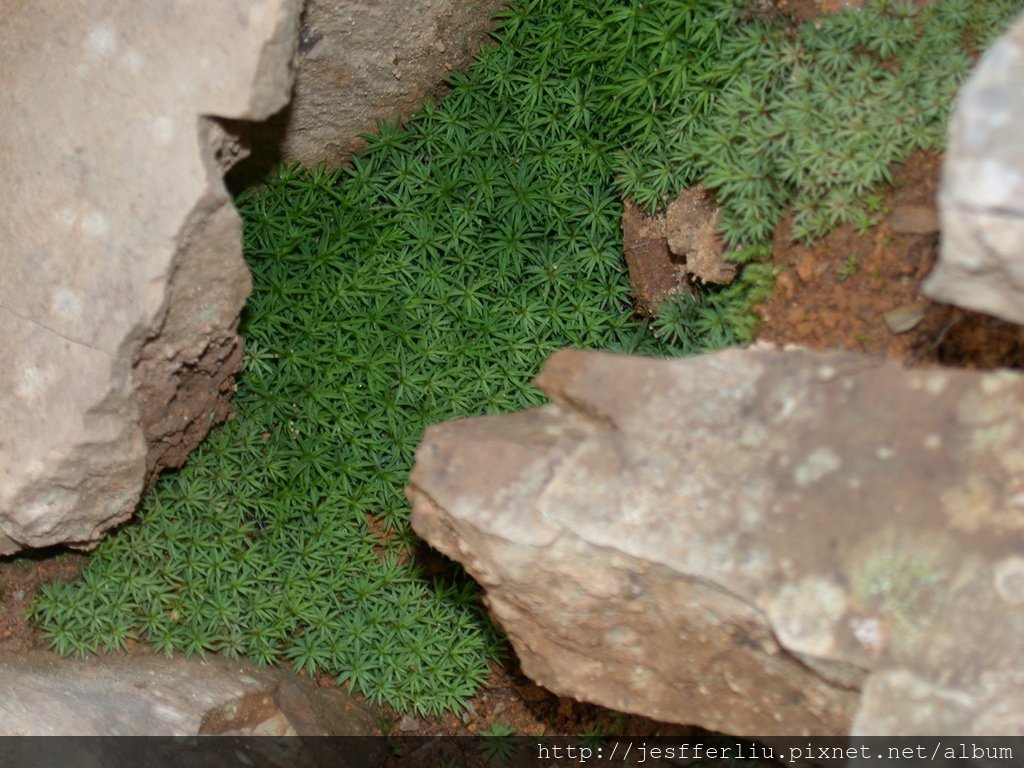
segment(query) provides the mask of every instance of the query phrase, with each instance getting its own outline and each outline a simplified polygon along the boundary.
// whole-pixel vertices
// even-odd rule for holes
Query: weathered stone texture
[[[394,0],[382,3],[364,0],[307,0],[296,61],[297,72],[293,98],[287,109],[262,125],[253,125],[254,160],[281,157],[286,163],[297,162],[311,167],[323,162],[332,167],[342,163],[366,144],[359,134],[375,133],[378,120],[393,121],[416,112],[423,100],[438,95],[438,84],[453,70],[465,67],[472,53],[484,42],[494,13],[504,4],[502,0]]]
[[[39,4],[0,0],[0,163],[4,167],[9,210],[0,222],[0,344],[6,353],[0,383],[0,554],[63,542],[86,546],[133,511],[147,473],[146,437],[158,444],[148,462],[151,471],[168,444],[179,459],[225,411],[214,393],[227,388],[238,359],[235,325],[249,285],[240,251],[239,224],[220,177],[239,152],[210,116],[261,120],[286,104],[290,83],[289,64],[299,31],[296,0],[129,5],[119,2]]]
[[[948,732],[981,734],[1021,716],[1018,693],[1024,673],[1018,650],[1024,631],[1024,559],[1019,555],[1024,522],[1024,379],[1014,374],[915,369],[849,354],[756,349],[664,361],[573,351],[557,352],[537,380],[554,404],[524,412],[431,426],[419,449],[409,488],[415,530],[441,551],[461,561],[485,589],[492,613],[508,632],[527,675],[559,693],[654,717],[744,735]],[[927,702],[902,715],[903,702],[923,696]],[[931,725],[913,719],[932,712]]]
[[[1020,83],[1024,75],[1024,19],[1018,21],[984,56],[960,94],[951,120],[949,144],[944,161],[943,179],[939,197],[943,231],[941,253],[937,266],[924,285],[924,291],[932,298],[1001,317],[1014,323],[1024,323],[1024,102],[1020,95]]]
[[[84,661],[56,658],[40,651],[0,657],[0,735],[125,736],[195,736],[199,735],[280,736],[313,736],[368,735],[374,732],[378,717],[364,704],[358,704],[339,688],[319,688],[315,682],[285,670],[257,668],[249,663],[214,656],[204,660],[148,655],[102,656]]]
[[[720,211],[703,185],[699,184],[681,192],[663,212],[649,217],[629,200],[625,201],[621,221],[624,254],[629,273],[635,309],[640,315],[657,316],[659,305],[673,294],[693,292],[693,282],[730,283],[736,275],[736,265],[725,260],[723,245],[717,231]]]

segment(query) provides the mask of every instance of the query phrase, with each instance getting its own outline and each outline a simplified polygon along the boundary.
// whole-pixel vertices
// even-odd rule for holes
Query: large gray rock
[[[492,17],[505,0],[391,0],[382,3],[375,0],[307,0],[297,60],[294,96],[288,108],[264,124],[253,126],[253,161],[275,159],[278,152],[285,163],[298,162],[311,167],[323,162],[336,167],[365,145],[359,134],[375,133],[378,120],[394,121],[416,112],[424,100],[438,95],[438,85],[452,70],[464,67],[493,25]]]
[[[368,706],[357,703],[339,688],[319,688],[315,682],[281,669],[258,668],[249,663],[212,656],[205,660],[148,655],[100,656],[84,661],[56,658],[52,654],[39,651],[0,657],[0,735],[127,736],[177,736],[222,735],[303,736],[373,735],[378,717]]]
[[[554,404],[520,413],[451,422],[427,429],[408,487],[416,532],[462,564],[483,586],[492,613],[507,631],[528,676],[558,693],[661,719],[750,736],[812,734],[1017,733],[1024,721],[1024,665],[1019,652],[1024,630],[1024,483],[1024,379],[1017,374],[905,369],[894,363],[842,353],[737,349],[673,362],[575,351],[557,352],[537,380]]]
[[[0,381],[0,554],[65,542],[85,547],[132,513],[147,476],[178,463],[226,411],[223,399],[239,361],[236,319],[250,287],[241,254],[239,220],[223,187],[222,173],[241,153],[214,116],[262,120],[286,104],[291,82],[289,66],[298,35],[298,0],[228,0],[216,3],[34,3],[0,0],[0,164],[4,168],[7,211],[0,219],[0,345],[6,351]]]
[[[1024,102],[1019,85],[1024,77],[1024,19],[1020,20],[985,54],[959,96],[952,119],[939,198],[943,229],[941,253],[935,270],[924,283],[924,291],[933,298],[997,316],[1015,323],[1024,323]]]

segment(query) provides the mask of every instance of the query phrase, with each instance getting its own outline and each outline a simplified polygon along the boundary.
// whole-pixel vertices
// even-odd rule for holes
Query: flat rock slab
[[[342,689],[323,687],[285,670],[255,667],[249,663],[211,656],[206,660],[151,655],[99,656],[84,660],[60,658],[46,652],[34,651],[26,654],[0,655],[0,735],[127,736],[180,736],[219,735],[306,736],[371,735],[376,729],[377,717],[369,708],[354,701]]]
[[[430,427],[421,443],[408,489],[416,532],[463,565],[486,589],[488,606],[509,634],[527,675],[551,690],[625,711],[742,735],[949,733],[1019,732],[1024,712],[1024,666],[1019,651],[1024,631],[1024,485],[1024,380],[1017,374],[903,369],[897,364],[850,354],[750,349],[669,361],[576,351],[557,352],[536,381],[554,404],[519,413],[458,421]]]

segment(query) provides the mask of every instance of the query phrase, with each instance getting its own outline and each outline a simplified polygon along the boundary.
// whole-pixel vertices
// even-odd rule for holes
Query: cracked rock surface
[[[0,343],[6,354],[0,381],[0,554],[63,543],[88,548],[108,528],[130,517],[146,481],[162,467],[176,466],[227,411],[225,399],[241,357],[236,321],[249,289],[248,272],[241,257],[240,223],[222,183],[223,171],[243,154],[217,118],[263,119],[286,104],[291,83],[290,61],[298,36],[298,0],[248,0],[210,5],[194,1],[134,7],[129,14],[115,2],[42,4],[0,0],[0,161],[4,168],[9,211],[0,220]]]
[[[557,352],[537,380],[553,404],[522,412],[446,423],[427,429],[408,487],[416,532],[459,562],[483,585],[492,614],[508,632],[527,675],[554,691],[629,712],[741,735],[944,733],[1001,733],[1024,713],[1019,639],[1024,633],[1024,558],[1020,556],[1024,501],[1024,380],[1017,374],[905,369],[894,363],[843,353],[782,352],[762,347],[667,361],[576,351]]]

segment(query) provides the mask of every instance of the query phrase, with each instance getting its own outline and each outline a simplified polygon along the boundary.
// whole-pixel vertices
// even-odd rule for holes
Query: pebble
[[[541,701],[548,699],[551,695],[548,691],[536,685],[518,685],[514,686],[522,701],[530,703]]]
[[[423,724],[416,718],[410,715],[403,715],[396,724],[396,728],[401,732],[414,732],[420,730]]]
[[[885,323],[893,334],[900,334],[910,331],[919,324],[926,314],[927,302],[920,301],[911,304],[903,305],[887,312],[884,316]]]
[[[936,210],[930,206],[912,205],[903,205],[894,207],[889,219],[891,231],[897,234],[912,234],[925,235],[937,233],[940,228],[940,221]]]
[[[780,273],[776,278],[775,284],[776,290],[783,300],[787,302],[792,300],[795,295],[797,287],[797,278],[791,270],[787,270]]]
[[[816,272],[816,267],[815,258],[813,253],[805,253],[799,258],[794,267],[796,273],[800,280],[806,283],[811,281],[814,277]]]

